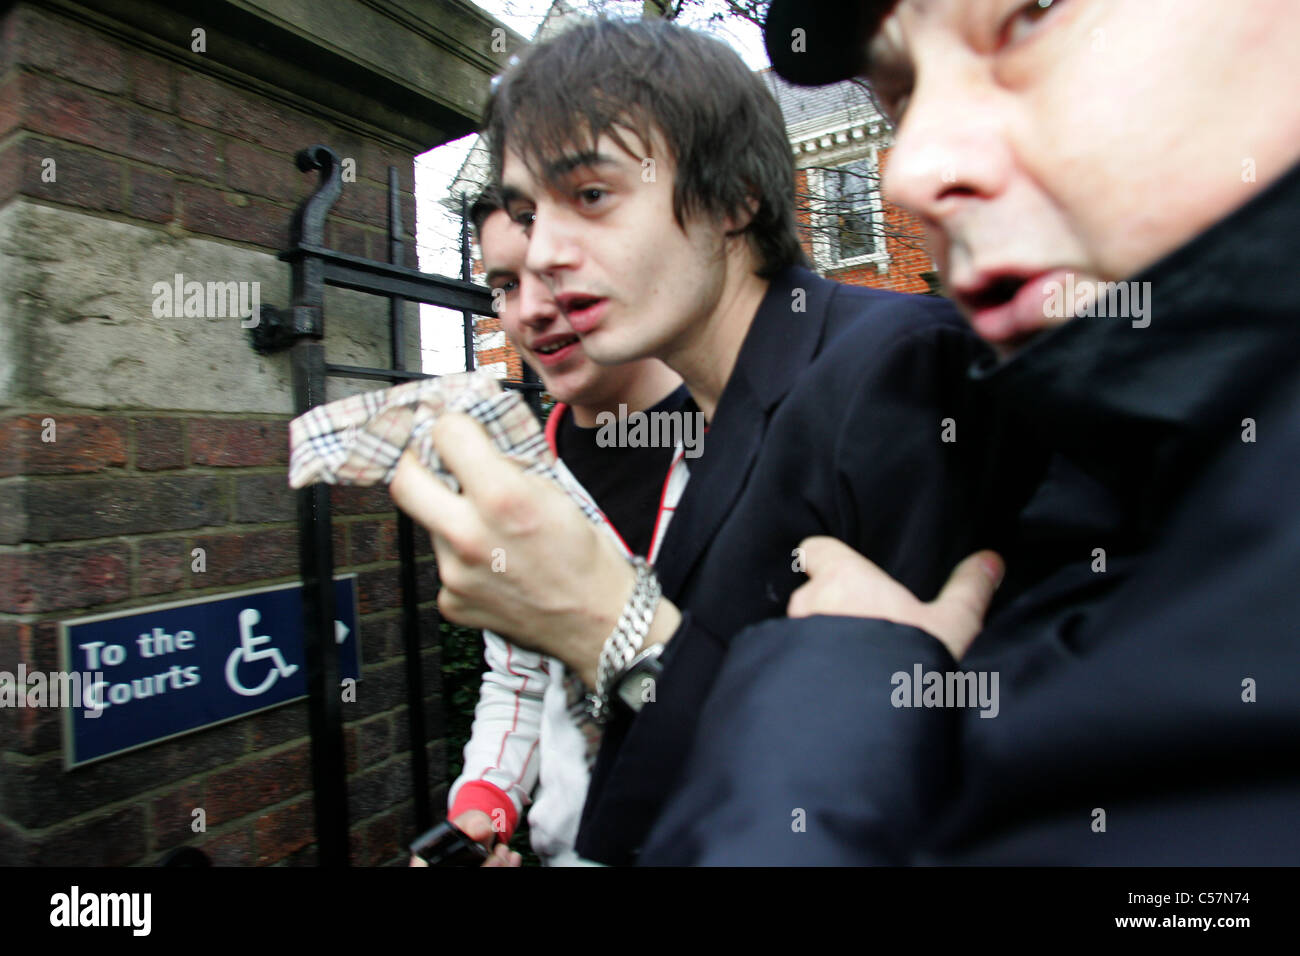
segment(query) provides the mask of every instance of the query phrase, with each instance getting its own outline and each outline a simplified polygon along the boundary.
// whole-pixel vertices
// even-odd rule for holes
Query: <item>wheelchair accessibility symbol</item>
[[[242,696],[257,696],[269,690],[279,678],[292,676],[298,669],[298,665],[286,663],[279,649],[273,646],[263,647],[271,642],[271,637],[267,635],[254,636],[253,629],[261,620],[261,613],[255,608],[245,608],[238,613],[240,644],[228,657],[225,670],[227,684],[236,693]],[[267,660],[273,662],[259,685],[250,689],[239,680],[239,668],[241,664],[248,664]]]

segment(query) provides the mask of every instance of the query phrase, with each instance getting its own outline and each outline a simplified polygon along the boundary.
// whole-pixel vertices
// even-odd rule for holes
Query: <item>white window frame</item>
[[[826,199],[827,193],[826,168],[833,169],[866,162],[870,170],[879,173],[878,149],[872,145],[867,153],[821,168],[810,168],[806,170],[810,195],[817,197],[812,206],[812,240],[814,261],[820,271],[825,272],[874,264],[878,274],[888,271],[890,260],[886,240],[883,234],[884,212],[880,188],[872,190],[869,201],[869,214],[873,231],[880,236],[879,248],[875,252],[841,259],[831,237],[834,226],[833,216],[827,211]]]

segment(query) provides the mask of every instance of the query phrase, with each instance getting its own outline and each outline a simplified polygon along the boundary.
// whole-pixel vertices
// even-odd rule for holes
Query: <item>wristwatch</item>
[[[639,713],[646,704],[655,700],[657,682],[663,670],[663,665],[659,658],[666,645],[657,644],[640,652],[616,680],[617,697],[635,714]]]
[[[587,698],[588,714],[598,725],[607,722],[612,714],[612,693],[619,691],[621,699],[628,700],[622,694],[622,683],[635,663],[643,668],[658,666],[657,654],[642,654],[642,646],[651,626],[661,593],[658,581],[649,565],[643,558],[633,556],[630,560],[636,573],[633,590],[613,631],[606,640],[598,662],[596,688]],[[640,683],[635,687],[628,687],[637,702],[633,709],[639,711],[643,703]]]

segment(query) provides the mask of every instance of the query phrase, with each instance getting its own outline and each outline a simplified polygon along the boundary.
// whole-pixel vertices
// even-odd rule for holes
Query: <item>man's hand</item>
[[[389,490],[398,506],[427,528],[433,540],[442,586],[437,602],[444,617],[466,626],[491,629],[526,647],[558,657],[593,687],[600,653],[634,587],[635,571],[611,539],[593,526],[567,496],[546,479],[526,473],[498,452],[477,422],[465,415],[447,414],[433,426],[433,443],[446,468],[458,479],[464,494],[454,493],[408,452],[400,462]],[[665,600],[646,646],[670,637],[680,617]]]
[[[992,551],[981,551],[969,556],[957,565],[941,593],[931,602],[923,603],[876,565],[835,538],[812,537],[800,542],[809,581],[792,593],[787,610],[789,617],[805,617],[819,614],[879,618],[920,628],[943,642],[954,658],[959,662],[981,629],[990,601],[1006,570],[1000,557]]]
[[[520,854],[509,850],[505,843],[493,847],[496,835],[491,819],[486,813],[480,810],[467,810],[450,822],[472,839],[478,842],[491,851],[489,858],[482,863],[481,867],[500,866],[521,866],[522,858]],[[413,867],[427,867],[428,863],[415,854],[411,854],[409,865]]]

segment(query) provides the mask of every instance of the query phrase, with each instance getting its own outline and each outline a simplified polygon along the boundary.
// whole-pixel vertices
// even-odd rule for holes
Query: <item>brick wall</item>
[[[288,356],[256,357],[234,324],[221,334],[222,355],[175,340],[177,327],[150,318],[148,284],[172,271],[161,265],[123,293],[112,257],[123,236],[180,263],[224,261],[236,280],[248,260],[281,279],[262,301],[286,304],[288,272],[273,256],[288,244],[289,215],[316,182],[293,167],[292,153],[310,143],[324,142],[355,162],[356,182],[348,183],[327,228],[327,242],[345,252],[386,259],[386,166],[398,166],[407,234],[414,229],[413,150],[374,139],[228,76],[211,75],[188,48],[150,52],[64,16],[24,5],[10,8],[0,23],[0,213],[69,226],[88,239],[75,262],[42,263],[43,250],[22,248],[24,229],[13,230],[6,253],[19,263],[5,335],[85,324],[85,337],[54,339],[57,348],[19,353],[15,387],[0,397],[0,670],[57,670],[59,620],[298,580],[298,543],[293,500],[286,483]],[[315,858],[306,705],[297,703],[64,772],[59,710],[0,708],[0,864],[147,864],[180,844],[198,845],[221,864],[310,864]],[[336,570],[358,572],[363,669],[355,703],[344,704],[353,863],[399,863],[413,829],[394,509],[383,488],[333,493]],[[79,378],[104,377],[98,353],[148,325],[154,348],[127,350],[111,364],[126,363],[138,391],[86,404],[76,400]],[[427,745],[436,806],[446,782],[436,637],[425,642]],[[386,303],[377,299],[347,327],[351,338],[336,360],[384,365],[388,344],[372,330],[385,327]],[[419,541],[419,577],[426,634],[433,633],[435,573],[427,540]],[[58,267],[84,276],[76,289],[48,279]],[[206,833],[191,831],[192,809],[206,810]],[[254,385],[230,387],[235,363]],[[64,315],[62,301],[94,302]],[[202,549],[206,568],[194,571],[194,549]],[[52,419],[55,441],[43,440]]]
[[[515,381],[522,381],[523,369],[523,360],[518,351],[503,334],[503,329],[499,318],[492,316],[475,317],[475,358],[476,368],[500,362],[506,365],[506,378]],[[488,345],[489,342],[500,344]]]
[[[387,166],[398,167],[405,225],[409,232],[414,222],[413,164],[411,154],[362,137],[236,85],[198,72],[194,67],[125,46],[86,27],[47,12],[20,5],[5,17],[0,69],[0,202],[18,194],[164,226],[172,233],[214,236],[278,250],[287,247],[289,215],[310,187],[293,164],[293,154],[303,146],[321,141],[355,162],[356,182],[346,187],[330,218],[326,238],[332,248],[386,260]],[[52,183],[42,177],[44,158],[54,159],[57,178]],[[408,265],[416,265],[413,244],[408,244]]]
[[[7,518],[0,540],[0,669],[57,670],[58,621],[83,615],[297,580],[298,545],[293,496],[285,483],[284,419],[141,415],[101,416],[57,411],[48,416],[18,415],[0,421],[0,445],[12,452],[0,466],[0,496]],[[33,709],[0,710],[6,784],[0,819],[0,864],[145,863],[183,841],[202,847],[219,863],[260,864],[314,860],[306,706],[301,702],[65,773],[61,764],[60,711]],[[398,845],[413,829],[396,555],[396,522],[384,489],[337,489],[333,495],[335,559],[339,573],[357,572],[364,671],[355,702],[344,707],[354,863],[372,864],[396,860]],[[437,649],[424,657],[431,778],[445,780]],[[431,600],[437,589],[427,537],[418,534],[419,593]],[[189,831],[195,807],[206,811],[207,833]],[[56,442],[41,442],[42,427],[53,418]],[[202,549],[204,570],[195,571],[194,549]]]

